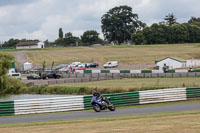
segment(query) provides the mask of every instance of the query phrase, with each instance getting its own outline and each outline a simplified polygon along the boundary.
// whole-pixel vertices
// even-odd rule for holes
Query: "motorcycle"
[[[94,111],[99,112],[102,110],[106,110],[109,109],[111,111],[115,111],[116,108],[115,105],[110,102],[110,97],[106,98],[102,97],[104,98],[100,98],[99,97],[98,102],[102,104],[99,104],[96,102],[92,100],[91,103],[93,107]]]

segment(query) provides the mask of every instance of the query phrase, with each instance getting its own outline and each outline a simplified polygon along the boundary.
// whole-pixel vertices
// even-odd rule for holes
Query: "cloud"
[[[0,0],[0,6],[7,6],[14,5],[25,4],[30,3],[35,1],[37,0]]]
[[[151,26],[152,22],[153,23],[162,21],[165,16],[169,13],[174,13],[177,18],[178,18],[178,22],[185,22],[189,20],[191,16],[199,17],[200,9],[198,5],[200,5],[200,1],[196,0],[169,0],[165,1],[161,0],[101,0],[73,0],[75,1],[67,0],[0,0],[0,21],[0,41],[6,41],[12,37],[17,38],[28,38],[44,40],[49,39],[47,40],[53,41],[58,38],[58,29],[62,28],[65,34],[67,32],[71,32],[75,35],[78,36],[82,35],[84,31],[89,30],[97,30],[100,34],[101,30],[101,17],[112,8],[116,6],[125,5],[131,6],[133,8],[133,12],[139,14],[139,19]]]

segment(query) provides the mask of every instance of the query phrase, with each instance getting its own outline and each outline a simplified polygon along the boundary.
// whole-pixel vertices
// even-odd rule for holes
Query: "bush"
[[[102,93],[103,94],[119,93],[126,92],[142,91],[145,90],[153,90],[158,89],[171,88],[169,87],[164,86],[162,87],[151,87],[131,88],[123,89],[125,88],[105,88],[83,87],[78,87],[60,86],[32,86],[34,87],[24,88],[20,89],[22,90],[21,92],[32,94],[73,94],[78,95],[91,94],[93,90],[95,90]]]
[[[23,87],[23,91],[25,86],[23,83],[22,83],[20,79],[13,78],[11,77],[5,76],[5,79],[4,79],[7,84],[6,83],[6,88],[1,90],[1,94],[3,95],[4,94],[17,94],[21,93]]]

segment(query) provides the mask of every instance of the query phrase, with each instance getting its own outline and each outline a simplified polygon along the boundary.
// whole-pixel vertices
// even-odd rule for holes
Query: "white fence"
[[[74,110],[80,110],[84,109],[83,98],[83,96],[67,96],[69,97],[65,97],[49,98],[35,99],[19,100],[15,100],[14,103],[15,114],[17,115],[22,114],[29,114],[38,113],[55,112],[67,111]]]
[[[140,104],[155,103],[163,102],[176,101],[186,100],[186,89],[184,88],[174,88],[172,89],[163,89],[157,90],[141,91],[139,92],[140,98],[139,96],[140,100]]]

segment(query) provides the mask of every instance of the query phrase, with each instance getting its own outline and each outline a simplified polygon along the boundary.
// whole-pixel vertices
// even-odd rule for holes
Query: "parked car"
[[[89,69],[90,68],[95,68],[99,66],[97,63],[93,62],[91,63],[90,63],[87,65]]]
[[[60,65],[59,65],[53,68],[53,71],[58,71],[64,68],[67,68],[68,66],[68,64],[62,64]]]
[[[69,65],[73,68],[78,67],[79,64],[81,64],[81,62],[73,62]]]
[[[40,76],[36,74],[28,74],[27,77],[28,81],[30,79],[40,79]]]
[[[49,72],[44,72],[41,74],[41,78],[44,79],[53,78],[57,79],[61,78],[61,75],[55,72],[51,71]]]
[[[84,67],[76,67],[72,70],[86,70],[86,68]]]
[[[118,67],[118,62],[116,61],[111,61],[107,62],[105,65],[104,63],[104,68],[109,68]]]
[[[79,64],[75,67],[80,67],[78,68],[83,67],[87,67],[87,63],[81,63]]]
[[[31,71],[42,71],[44,69],[41,67],[34,67],[34,69],[33,67]]]

